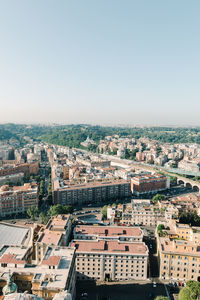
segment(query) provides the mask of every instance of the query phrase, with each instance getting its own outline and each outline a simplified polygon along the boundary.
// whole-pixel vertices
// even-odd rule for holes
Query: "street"
[[[110,300],[140,300],[153,299],[159,295],[167,296],[165,286],[161,283],[157,283],[156,287],[153,286],[151,281],[141,282],[124,282],[106,283],[108,284],[103,283],[99,284],[91,281],[87,282],[77,282],[77,291],[76,300],[80,300],[82,292],[88,294],[87,300],[103,300],[104,298]]]

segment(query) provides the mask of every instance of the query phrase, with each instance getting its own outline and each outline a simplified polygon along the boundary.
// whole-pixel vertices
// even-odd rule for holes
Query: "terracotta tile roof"
[[[47,260],[43,260],[42,263],[44,265],[54,266],[58,266],[61,259],[61,257],[57,256],[50,256]]]
[[[76,253],[83,252],[90,252],[88,253],[95,252],[113,253],[130,254],[144,254],[142,255],[148,254],[148,251],[146,246],[143,242],[133,243],[120,243],[117,241],[106,241],[100,240],[93,242],[95,241],[81,240],[74,240],[71,244],[70,246],[76,248]]]
[[[141,236],[142,232],[140,228],[129,227],[109,226],[86,226],[82,225],[84,226],[77,226],[75,230],[77,234],[79,234],[78,233],[87,235],[110,236]]]
[[[25,261],[23,260],[18,260],[15,258],[15,254],[4,254],[0,259],[0,263],[5,263],[10,264],[8,263],[15,264],[25,264]]]

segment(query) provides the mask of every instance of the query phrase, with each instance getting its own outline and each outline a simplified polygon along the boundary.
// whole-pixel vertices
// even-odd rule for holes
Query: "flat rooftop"
[[[0,223],[0,247],[1,249],[3,245],[7,245],[9,246],[11,245],[16,246],[20,246],[24,244],[26,240],[27,243],[30,237],[30,230],[29,228],[25,228],[12,225],[3,223]]]
[[[75,184],[67,185],[63,187],[60,187],[59,190],[73,190],[78,189],[93,188],[107,186],[117,185],[126,184],[130,184],[129,181],[124,180],[122,180],[124,179],[120,180],[102,181],[96,181],[87,183],[79,184]]]
[[[54,245],[58,245],[61,238],[62,234],[61,232],[51,231],[49,229],[45,229],[42,233],[40,237],[39,238],[38,242],[44,243],[48,245],[49,244],[50,246],[50,244]]]
[[[76,234],[92,235],[105,236],[113,237],[116,236],[136,236],[140,237],[142,234],[142,232],[140,228],[136,227],[129,227],[111,226],[93,226],[79,225],[81,226],[76,226],[75,230]]]
[[[164,175],[160,174],[147,174],[143,175],[139,175],[135,176],[132,178],[131,177],[131,181],[136,181],[155,180],[165,179],[168,178]]]
[[[48,229],[57,231],[55,230],[64,230],[66,225],[69,220],[70,215],[59,215],[57,216],[51,217],[51,218],[48,223],[46,227]]]
[[[60,247],[52,248],[50,245],[47,250],[42,262],[41,261],[41,265],[53,265],[58,267],[58,269],[69,269],[69,267],[73,258],[74,253],[74,249],[67,247]]]
[[[123,243],[116,241],[106,241],[100,240],[96,241],[90,240],[92,241],[84,240],[73,240],[70,246],[76,248],[77,253],[81,252],[96,253],[100,253],[125,254],[129,254],[135,255],[133,254],[142,255],[148,255],[148,251],[147,247],[143,242],[133,243]]]
[[[33,277],[31,281],[38,282],[41,287],[45,287],[50,290],[51,288],[56,289],[58,288],[62,290],[66,289],[66,284],[71,266],[75,253],[75,249],[67,247],[49,247],[45,255],[45,259],[40,264],[36,266],[32,266],[26,265],[24,261],[18,261],[14,253],[12,253],[12,249],[8,250],[11,254],[3,254],[2,258],[2,262],[8,263],[8,266],[5,268],[0,266],[0,280],[6,281],[8,278],[9,272],[12,274],[18,272],[23,275],[28,274]],[[53,271],[49,270],[49,266],[58,266]],[[17,264],[21,263],[19,270],[15,266],[16,262]]]
[[[168,238],[161,237],[159,240],[160,244],[160,247],[163,252],[174,254],[182,254],[192,256],[200,256],[200,247],[193,242],[192,241],[180,240],[171,240]]]

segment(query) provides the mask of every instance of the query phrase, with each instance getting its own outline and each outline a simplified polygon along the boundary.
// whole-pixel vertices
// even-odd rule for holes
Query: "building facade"
[[[131,190],[133,194],[139,195],[149,193],[155,193],[166,189],[170,187],[170,182],[169,177],[164,176],[166,175],[158,174],[151,175],[149,174],[145,174],[147,175],[137,176],[131,178]]]
[[[123,242],[115,240],[111,241],[103,240],[75,240],[71,243],[71,247],[76,247],[76,263],[77,279],[82,280],[112,280],[116,281],[123,280],[147,280],[148,251],[148,247],[142,242]]]
[[[53,200],[54,204],[71,205],[79,204],[96,203],[104,201],[108,199],[116,200],[121,198],[130,197],[131,192],[130,189],[130,182],[123,180],[116,180],[112,181],[99,181],[82,184],[75,184],[61,187],[56,185],[53,191]]]
[[[36,183],[27,183],[23,185],[25,186],[18,186],[12,187],[12,188],[7,185],[1,187],[0,190],[0,215],[4,217],[9,215],[22,213],[26,212],[28,208],[32,207],[37,207],[38,205],[38,187]]]

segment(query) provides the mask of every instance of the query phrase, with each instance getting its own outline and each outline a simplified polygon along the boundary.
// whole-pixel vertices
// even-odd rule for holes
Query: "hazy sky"
[[[7,122],[45,122],[115,124],[142,124],[165,125],[169,124],[180,125],[185,124],[200,125],[200,0],[191,0],[85,0],[0,0],[0,123]]]

